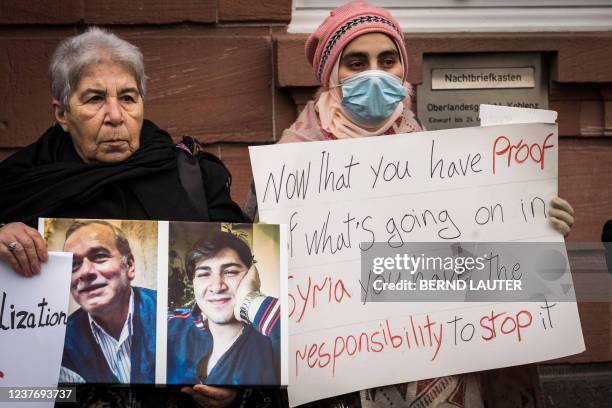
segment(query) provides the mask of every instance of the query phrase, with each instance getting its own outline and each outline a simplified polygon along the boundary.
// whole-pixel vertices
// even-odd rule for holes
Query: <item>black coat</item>
[[[74,148],[70,135],[56,125],[47,130],[40,139],[0,163],[0,222],[5,223],[19,221],[35,226],[39,217],[190,221],[204,221],[181,184],[177,167],[177,154],[186,154],[176,149],[169,135],[149,121],[145,120],[141,131],[140,148],[127,159],[117,163],[87,164],[82,161]],[[230,174],[222,163],[212,155],[198,154],[198,158],[208,205],[209,221],[245,222],[249,221],[240,208],[230,197]]]

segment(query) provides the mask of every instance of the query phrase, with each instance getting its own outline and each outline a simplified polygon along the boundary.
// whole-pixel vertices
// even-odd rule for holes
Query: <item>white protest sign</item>
[[[487,304],[469,303],[360,303],[361,293],[370,286],[360,280],[360,247],[366,251],[373,242],[486,241],[537,241],[562,242],[562,238],[549,224],[546,213],[551,198],[557,194],[557,126],[544,124],[521,124],[459,129],[338,141],[251,147],[250,152],[261,222],[288,224],[289,266],[290,404],[294,405],[370,387],[546,360],[584,351],[584,345],[575,303],[540,304],[510,303]]]
[[[72,254],[50,252],[48,261],[41,264],[41,273],[31,277],[24,277],[17,274],[6,264],[0,261],[0,387],[56,387],[60,369],[66,324],[72,263]],[[26,404],[28,403],[5,402],[6,406],[53,406],[54,402]]]

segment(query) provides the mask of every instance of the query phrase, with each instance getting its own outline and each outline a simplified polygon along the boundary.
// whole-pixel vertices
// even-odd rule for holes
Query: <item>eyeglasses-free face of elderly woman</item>
[[[144,105],[133,73],[122,64],[107,61],[85,68],[77,87],[70,96],[67,107],[57,100],[53,101],[54,114],[62,129],[71,135],[76,152],[86,162],[115,162],[125,160],[139,148],[140,134],[144,116]]]
[[[136,46],[113,35],[96,28],[92,28],[83,34],[66,39],[57,48],[52,57],[49,70],[51,83],[52,102],[55,119],[64,131],[70,134],[76,153],[86,163],[107,163],[118,162],[128,159],[140,146],[140,136],[144,118],[144,101],[146,86],[146,79],[142,54]]]

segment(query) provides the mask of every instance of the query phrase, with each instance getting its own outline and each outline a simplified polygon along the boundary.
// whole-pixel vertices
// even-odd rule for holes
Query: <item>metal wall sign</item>
[[[538,53],[487,53],[485,54],[463,54],[423,55],[423,83],[417,87],[417,111],[419,119],[428,130],[478,126],[478,107],[481,103],[543,109],[548,109],[548,77],[543,66],[542,55]]]
[[[535,84],[534,74],[535,70],[532,66],[527,68],[500,68],[432,69],[432,90],[457,89],[488,89],[511,88],[534,88]]]

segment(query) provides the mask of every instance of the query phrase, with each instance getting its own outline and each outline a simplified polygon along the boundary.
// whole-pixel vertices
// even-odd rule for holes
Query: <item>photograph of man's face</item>
[[[281,246],[280,229],[278,225],[170,222],[168,249],[168,313],[166,367],[168,384],[248,385],[272,385],[280,383],[280,312],[279,291],[281,279]]]
[[[72,253],[71,293],[64,348],[58,381],[63,383],[146,384],[155,383],[155,372],[157,297],[157,264],[158,224],[154,221],[76,219],[47,218],[44,222],[44,234],[49,250],[68,252]]]
[[[74,254],[71,281],[71,294],[68,314],[71,314],[80,309],[98,317],[98,307],[101,314],[107,305],[111,304],[110,299],[120,300],[122,293],[128,297],[123,300],[129,300],[130,288],[141,287],[155,290],[157,286],[157,253],[158,239],[157,222],[152,221],[74,219],[46,218],[44,225],[44,236],[50,251],[70,252]]]
[[[118,245],[118,237],[116,231],[110,226],[99,223],[92,223],[80,227],[70,234],[66,240],[63,250],[74,253],[71,282],[71,293],[77,303],[86,311],[93,316],[111,313],[120,305],[128,300],[130,295],[131,282],[135,275],[134,259],[128,248],[123,254]]]
[[[203,258],[196,262],[194,271],[193,286],[196,303],[204,315],[211,321],[218,324],[230,323],[235,321],[234,312],[236,289],[249,268],[241,260],[237,252],[230,248],[225,248],[208,258]]]

